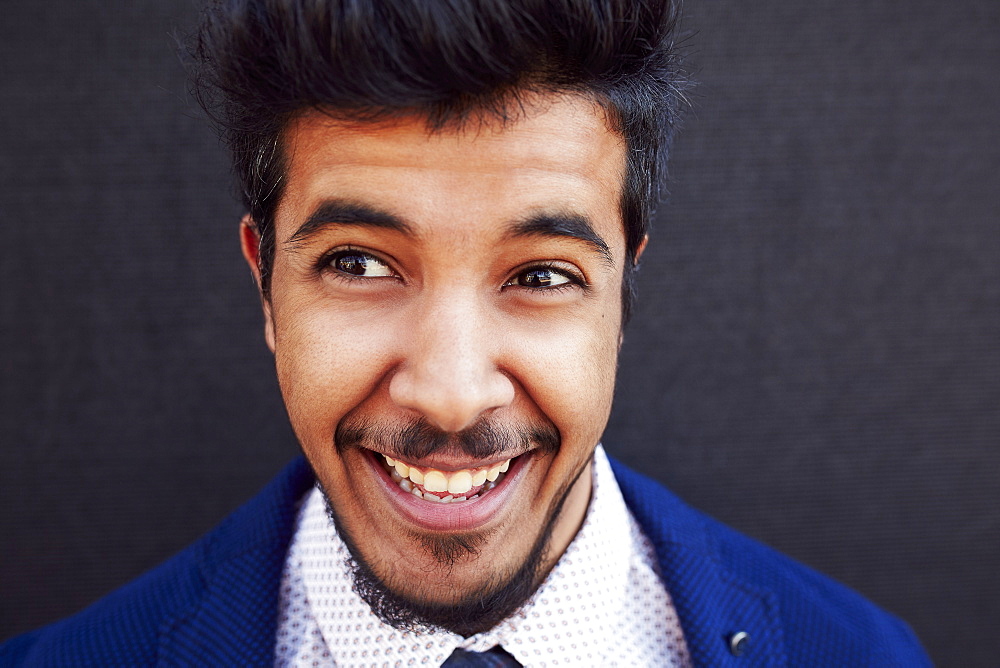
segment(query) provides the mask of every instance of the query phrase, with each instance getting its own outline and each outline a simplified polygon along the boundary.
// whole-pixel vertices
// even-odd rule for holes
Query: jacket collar
[[[783,632],[775,594],[741,579],[724,565],[725,559],[709,526],[711,520],[693,510],[662,486],[612,460],[612,467],[627,505],[654,546],[661,569],[661,575],[677,610],[692,659],[697,666],[786,666]],[[740,631],[750,634],[742,656],[736,657],[730,649],[731,638]]]
[[[198,571],[202,584],[202,594],[191,608],[161,627],[158,663],[162,665],[269,665],[273,663],[278,611],[279,590],[286,553],[292,537],[299,502],[314,482],[313,474],[304,458],[299,457],[255,497],[235,512],[199,544]]]

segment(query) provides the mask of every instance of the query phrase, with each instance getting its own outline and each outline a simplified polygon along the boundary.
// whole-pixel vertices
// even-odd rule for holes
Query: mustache
[[[364,448],[375,450],[406,461],[416,461],[435,453],[453,455],[464,454],[474,459],[510,458],[536,448],[540,454],[555,453],[560,448],[561,438],[555,426],[549,422],[532,425],[503,425],[482,417],[473,425],[459,432],[445,432],[433,426],[423,417],[404,423],[381,423],[348,415],[339,422],[334,434],[335,446],[341,454],[351,449]]]

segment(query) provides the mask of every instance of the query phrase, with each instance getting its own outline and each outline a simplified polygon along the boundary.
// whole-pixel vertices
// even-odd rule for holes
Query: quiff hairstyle
[[[282,134],[291,119],[314,108],[339,119],[374,122],[401,115],[423,115],[431,131],[462,124],[471,117],[492,116],[502,121],[517,117],[526,93],[575,93],[591,99],[603,108],[611,129],[625,138],[628,154],[620,206],[627,252],[622,291],[623,322],[628,318],[633,300],[635,259],[659,195],[667,154],[683,102],[686,82],[675,45],[680,0],[218,0],[208,7],[191,45],[194,94],[213,120],[231,151],[243,199],[260,237],[261,292],[267,299],[275,247],[274,216],[283,191],[285,170]]]

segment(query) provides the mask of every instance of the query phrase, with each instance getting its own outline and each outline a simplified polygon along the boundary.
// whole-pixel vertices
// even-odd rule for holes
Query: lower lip
[[[376,458],[376,454],[368,450],[367,457],[391,504],[406,518],[423,529],[445,532],[458,532],[479,529],[495,518],[512,497],[526,470],[526,463],[531,456],[521,456],[514,460],[501,483],[478,498],[456,503],[440,503],[421,499],[399,487]]]

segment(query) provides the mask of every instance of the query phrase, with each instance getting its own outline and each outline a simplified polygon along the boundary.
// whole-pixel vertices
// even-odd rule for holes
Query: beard
[[[471,593],[452,603],[442,603],[418,594],[407,594],[389,577],[381,578],[361,552],[351,532],[339,518],[330,497],[320,483],[328,515],[348,550],[347,565],[353,577],[354,590],[381,621],[401,631],[417,632],[444,629],[466,637],[491,629],[514,613],[526,603],[544,579],[554,562],[549,557],[549,544],[553,529],[568,495],[589,461],[585,460],[556,496],[542,528],[531,549],[520,564],[491,575]],[[339,451],[376,444],[407,459],[417,459],[437,451],[463,452],[481,459],[512,453],[526,452],[535,444],[534,453],[553,453],[559,450],[560,438],[554,425],[518,428],[500,428],[484,420],[462,432],[447,435],[421,420],[402,427],[375,426],[345,417],[337,429],[335,440]],[[478,558],[481,548],[489,542],[492,532],[482,531],[447,535],[415,534],[414,539],[445,569],[449,569],[461,560]]]

